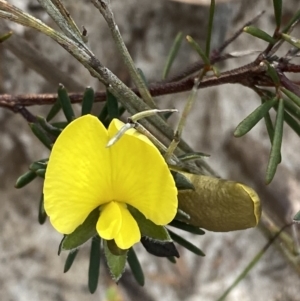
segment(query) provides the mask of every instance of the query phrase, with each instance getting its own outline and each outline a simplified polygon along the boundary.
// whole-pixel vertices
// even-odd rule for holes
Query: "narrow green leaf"
[[[284,99],[284,104],[285,110],[289,112],[292,115],[300,121],[300,108],[293,103],[289,100]]]
[[[179,50],[182,43],[183,37],[183,33],[181,32],[179,32],[176,36],[169,52],[166,63],[164,67],[162,78],[162,79],[166,79],[172,66],[175,59],[177,55]]]
[[[92,241],[90,255],[89,269],[88,272],[88,287],[91,294],[93,294],[96,290],[98,285],[100,268],[100,263],[101,253],[100,255],[101,240],[98,235],[92,239]]]
[[[252,26],[246,26],[248,27],[244,27],[243,31],[253,36],[263,40],[271,44],[275,44],[276,40],[268,34],[260,29],[256,27]]]
[[[119,108],[119,116],[121,117],[124,113],[126,110],[124,106],[123,108],[122,104]]]
[[[181,173],[172,171],[173,172],[171,172],[175,182],[177,190],[195,190],[195,188],[191,181],[188,179],[182,174]]]
[[[250,131],[269,111],[277,102],[279,100],[275,98],[276,99],[269,100],[264,102],[258,107],[241,122],[239,124],[236,128],[234,132],[234,136],[236,137],[240,137],[244,135]]]
[[[280,80],[276,70],[275,69],[269,62],[265,61],[264,63],[267,65],[267,69],[268,68],[266,73],[269,75],[275,85],[278,86],[280,84]]]
[[[280,99],[275,123],[275,129],[274,136],[268,163],[266,175],[266,184],[270,183],[274,177],[276,170],[281,158],[281,149],[283,132],[284,116],[284,104],[283,99]]]
[[[115,96],[112,94],[107,90],[107,106],[108,114],[111,119],[115,118],[119,118],[119,111],[118,102]]]
[[[300,107],[300,99],[297,95],[283,87],[281,89],[284,94],[290,99],[299,107]]]
[[[68,122],[70,122],[74,120],[75,118],[75,116],[70,99],[67,91],[63,85],[61,84],[59,84],[58,93],[58,98],[59,100],[65,116]]]
[[[60,134],[62,131],[62,129],[55,127],[46,121],[47,120],[40,116],[37,116],[37,120],[38,122],[45,131],[50,134],[56,137],[57,138]]]
[[[137,70],[141,78],[147,87],[148,87],[148,82],[146,77],[143,71],[141,70],[143,69],[137,68]]]
[[[65,236],[62,241],[60,249],[63,250],[70,250],[74,249],[78,247],[97,234],[96,229],[96,224],[98,220],[99,216],[99,210],[97,207],[96,209],[92,211],[83,223],[82,225],[78,226],[75,230],[75,231],[70,234]]]
[[[42,159],[38,161],[32,163],[29,167],[30,170],[35,171],[39,169],[45,169],[47,168],[48,160],[50,159],[46,158],[48,159]]]
[[[103,241],[104,248],[104,252],[109,270],[113,280],[117,282],[121,277],[125,269],[125,267],[127,259],[127,251],[125,254],[118,256],[115,255],[111,253],[107,245],[107,241]]]
[[[61,104],[59,100],[57,98],[57,100],[51,108],[46,118],[46,119],[48,122],[54,118],[58,113],[61,109]]]
[[[131,206],[127,206],[136,221],[138,223],[142,236],[146,236],[151,238],[157,241],[166,242],[170,242],[172,241],[169,234],[165,227],[154,224],[151,220],[144,218],[146,217],[135,208]]]
[[[137,256],[132,246],[128,251],[128,256],[127,260],[132,272],[134,277],[138,283],[139,285],[144,286],[145,280],[143,271]]]
[[[171,263],[176,264],[176,258],[174,257],[166,257]]]
[[[300,48],[300,40],[296,38],[286,34],[282,33],[281,35],[283,39],[292,45],[297,48]]]
[[[98,119],[104,124],[108,116],[108,109],[107,102],[105,102],[105,103],[99,115],[98,114]]]
[[[21,188],[25,186],[31,182],[37,177],[36,173],[32,171],[29,171],[19,177],[16,182],[15,184],[15,188]]]
[[[299,210],[295,216],[294,215],[293,221],[299,223],[300,221],[300,212]]]
[[[90,113],[91,112],[94,101],[94,91],[91,87],[87,87],[85,90],[83,97],[81,113],[82,116]]]
[[[271,145],[273,144],[274,134],[275,130],[274,129],[273,123],[269,112],[267,112],[267,113],[264,117],[264,119],[267,131],[270,141]],[[281,161],[281,154],[280,157],[278,165]],[[270,101],[268,100],[266,100],[262,99],[262,102],[266,101]],[[277,108],[275,107],[274,107],[275,109]]]
[[[42,129],[40,125],[33,123],[29,123],[29,125],[31,129],[34,134],[40,141],[43,144],[50,150],[52,149],[53,142],[51,140],[44,130]]]
[[[187,249],[197,255],[201,256],[205,256],[205,254],[197,247],[180,236],[169,230],[168,230],[170,235],[173,240]]]
[[[64,266],[64,273],[68,272],[72,266],[75,259],[78,253],[79,249],[73,249],[75,250],[71,250],[68,255]]]
[[[13,33],[14,32],[10,31],[6,33],[5,34],[0,36],[0,45],[2,43],[11,37]]]
[[[284,119],[287,124],[293,129],[298,136],[300,136],[300,126],[299,122],[296,121],[291,115],[286,112],[284,112]]]
[[[300,10],[298,10],[288,23],[284,28],[282,31],[283,33],[287,33],[294,24],[294,23],[299,21],[300,17]]]
[[[39,169],[34,172],[40,177],[43,178],[45,178],[46,169]]]
[[[64,129],[68,124],[68,122],[55,122],[50,124],[55,127],[60,129]]]
[[[169,223],[169,225],[185,231],[198,235],[204,235],[205,233],[205,231],[204,231],[198,227],[193,226],[180,221],[174,220],[173,221]]]
[[[273,123],[270,116],[269,112],[267,112],[267,113],[264,117],[264,119],[266,127],[268,134],[271,144],[273,143],[274,135],[274,128]]]
[[[194,152],[190,153],[187,153],[183,155],[177,157],[182,161],[185,162],[195,160],[201,159],[205,157],[210,157],[210,155],[202,152]]]
[[[215,0],[211,0],[209,16],[208,28],[207,32],[206,43],[206,51],[205,53],[208,58],[210,57],[210,48],[211,40],[213,25],[214,18],[215,6]]]
[[[44,197],[43,193],[42,193],[40,198],[38,214],[38,221],[40,225],[44,224],[47,218],[47,215],[45,211],[44,204]]]
[[[202,59],[203,61],[206,65],[210,65],[210,61],[208,57],[207,57],[205,53],[200,46],[191,36],[187,36],[186,39],[190,45],[194,48]]]
[[[282,8],[282,0],[273,0],[273,4],[275,17],[277,28],[279,29],[281,24]]]
[[[189,222],[190,218],[190,215],[183,211],[184,210],[178,209],[177,208],[177,212],[175,218],[177,220],[179,220],[185,222]]]
[[[168,241],[162,242],[164,241],[158,241],[145,236],[141,237],[141,242],[146,251],[155,256],[160,257],[172,257],[174,256],[178,258],[180,257],[179,253],[174,244],[173,241]]]

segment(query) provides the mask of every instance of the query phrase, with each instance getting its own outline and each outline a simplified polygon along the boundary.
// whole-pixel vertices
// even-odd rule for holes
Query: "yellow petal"
[[[73,232],[86,218],[91,211],[98,206],[106,202],[111,200],[111,170],[109,150],[105,147],[108,140],[108,132],[97,118],[90,115],[86,115],[71,122],[60,135],[55,143],[49,159],[45,178],[44,189],[44,197],[45,209],[50,218],[51,223],[57,231],[66,234]]]
[[[120,230],[118,234],[115,238],[115,241],[117,245],[120,249],[128,249],[136,243],[140,241],[141,237],[141,234],[138,225],[136,221],[131,214],[128,209],[123,206],[120,206],[121,211],[122,215],[122,224]]]
[[[102,207],[101,210],[100,216],[96,226],[97,231],[100,237],[104,239],[109,240],[114,239],[118,234],[121,228],[123,215],[122,216],[121,206],[116,202],[112,201]]]
[[[114,200],[127,203],[136,208],[157,225],[164,225],[170,222],[174,217],[177,211],[177,190],[173,178],[167,165],[164,159],[157,149],[148,138],[140,134],[136,130],[131,129],[115,144],[110,148],[112,160],[114,167],[112,171],[112,180],[115,199]],[[118,120],[114,119],[111,123],[108,130],[110,139],[124,125]]]
[[[179,208],[190,215],[189,223],[196,226],[212,231],[219,232],[224,232],[236,230],[240,230],[256,226],[259,221],[261,213],[261,207],[259,198],[255,191],[251,188],[242,184],[232,181],[228,181],[211,177],[191,174],[187,173],[182,173],[195,185],[195,191],[190,190],[180,191],[178,196],[179,200]]]

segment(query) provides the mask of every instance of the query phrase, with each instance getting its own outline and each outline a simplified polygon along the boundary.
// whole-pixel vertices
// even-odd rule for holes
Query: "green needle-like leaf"
[[[178,156],[178,157],[181,161],[185,162],[193,160],[202,159],[204,157],[210,157],[210,155],[202,152],[190,152],[192,153],[187,153],[183,155]]]
[[[264,122],[265,120],[266,127],[268,134],[271,144],[273,143],[274,135],[274,128],[273,123],[270,116],[269,112],[267,112],[267,113],[264,117]]]
[[[130,267],[132,271],[134,277],[138,283],[139,285],[144,286],[145,280],[143,271],[137,256],[132,246],[128,251],[128,255],[127,260]]]
[[[155,240],[145,236],[141,237],[141,242],[143,246],[146,250],[147,252],[158,257],[172,257],[174,256],[178,258],[180,257],[179,253],[173,241],[161,241]]]
[[[205,254],[197,247],[180,236],[176,234],[170,230],[168,230],[170,235],[173,240],[187,249],[197,255],[201,256],[205,256]]]
[[[183,37],[183,33],[181,32],[179,32],[176,36],[169,53],[167,59],[163,72],[162,79],[166,79],[168,75],[172,65],[177,55],[179,50],[182,43]]]
[[[240,137],[244,135],[250,131],[269,111],[277,102],[278,101],[276,98],[271,100],[266,101],[263,103],[258,107],[240,123],[236,128],[234,134],[235,137]]]
[[[138,223],[142,236],[146,236],[153,239],[154,241],[167,242],[172,242],[172,241],[168,232],[165,227],[158,225],[154,224],[151,220],[144,218],[146,217],[135,208],[130,206],[128,206],[128,208],[136,221]]]
[[[285,112],[284,113],[284,119],[287,124],[293,129],[298,136],[300,136],[300,126],[299,122],[296,121],[289,113]]]
[[[285,34],[282,33],[281,35],[283,39],[292,45],[297,48],[300,48],[300,40],[296,38],[289,35]]]
[[[98,235],[92,239],[92,241],[90,255],[89,269],[88,272],[88,287],[91,294],[92,294],[96,291],[98,284],[100,268],[100,261],[101,255],[100,250],[101,244],[101,240]]]
[[[274,136],[268,163],[266,175],[266,184],[270,183],[274,177],[277,167],[280,162],[281,158],[281,149],[283,132],[284,116],[284,104],[283,99],[280,99],[279,102],[277,114],[275,124],[275,129]]]
[[[43,145],[44,144],[50,151],[52,148],[53,143],[49,137],[46,133],[45,130],[43,130],[39,124],[33,123],[29,123],[29,125],[31,129],[34,134],[40,141]]]
[[[263,40],[271,44],[275,44],[276,40],[268,34],[260,29],[256,27],[252,26],[248,26],[244,28],[243,31],[253,36]]]
[[[25,186],[31,182],[37,177],[36,173],[32,171],[29,171],[19,177],[16,182],[15,187],[16,188],[21,188]]]
[[[205,64],[209,66],[210,65],[210,61],[209,59],[198,43],[190,36],[187,36],[186,39],[190,45],[194,48],[202,59]]]
[[[298,10],[288,23],[284,28],[282,31],[283,33],[287,33],[294,24],[294,23],[299,21],[300,17],[300,10]]]
[[[42,178],[45,178],[46,169],[39,169],[35,171],[38,176]]]
[[[205,50],[206,57],[209,57],[210,55],[210,48],[211,40],[213,25],[215,9],[215,0],[211,0],[209,16],[208,28],[206,40],[206,52]]]
[[[38,221],[40,225],[44,224],[47,218],[47,215],[45,211],[44,204],[44,197],[43,192],[40,198],[38,214]]]
[[[281,89],[284,94],[290,99],[299,107],[300,107],[300,99],[297,95],[290,91],[285,88],[282,87]]]
[[[169,225],[185,231],[198,235],[204,235],[205,233],[206,232],[201,229],[193,226],[180,221],[174,220],[169,224]]]
[[[275,69],[269,62],[265,61],[264,63],[267,65],[268,69],[267,68],[267,73],[271,78],[273,82],[276,85],[274,86],[278,86],[280,84],[280,80],[276,70]]]
[[[125,254],[117,256],[111,253],[107,245],[107,241],[103,241],[104,248],[104,252],[109,270],[113,280],[117,282],[121,277],[125,269],[125,267],[127,259],[127,251]]]
[[[282,8],[282,0],[273,0],[273,4],[275,17],[277,28],[279,29],[281,24]]]
[[[104,124],[108,116],[108,109],[107,102],[105,102],[105,103],[99,115],[98,114],[98,119]]]
[[[288,100],[284,99],[284,104],[285,110],[289,112],[292,115],[300,121],[300,107],[296,106],[295,104]]]
[[[119,111],[118,102],[115,96],[112,94],[107,90],[107,106],[108,114],[111,119],[115,118],[119,118]]]
[[[62,131],[62,129],[55,127],[51,124],[46,121],[47,120],[40,116],[37,116],[37,120],[43,129],[48,133],[52,135],[57,138],[60,134]]]
[[[87,87],[85,90],[83,97],[81,112],[81,114],[82,116],[90,113],[91,112],[94,101],[94,91],[91,87]]]
[[[172,173],[176,186],[177,189],[180,190],[195,190],[195,188],[191,181],[188,179],[182,174],[181,173],[172,171],[171,173]]]
[[[171,263],[176,264],[176,258],[172,256],[173,257],[166,257]]]
[[[68,272],[72,266],[75,259],[79,251],[79,249],[75,249],[71,251],[70,251],[67,257],[64,267],[64,273]]]
[[[300,221],[300,212],[299,210],[295,216],[294,215],[293,221],[297,222],[298,224]]]
[[[62,122],[55,122],[51,123],[52,126],[56,128],[58,128],[62,130],[68,125],[68,122],[64,121]]]
[[[96,229],[96,224],[98,220],[99,216],[99,209],[97,208],[91,212],[82,225],[78,226],[72,234],[66,235],[65,236],[62,241],[60,245],[60,249],[62,250],[70,250],[74,249],[78,247],[97,234]]]
[[[47,168],[48,160],[50,159],[46,158],[48,159],[42,159],[38,161],[32,163],[29,167],[30,170],[35,171],[39,169],[45,169]]]
[[[61,109],[61,104],[59,100],[57,100],[53,106],[51,108],[46,118],[46,119],[48,122],[52,120],[59,112]]]
[[[143,69],[137,68],[138,73],[143,81],[148,88],[148,82],[146,77],[143,71],[141,70]]]
[[[5,34],[0,36],[0,45],[2,43],[11,37],[13,33],[12,31],[7,32],[9,33],[5,33]]]
[[[70,99],[67,91],[63,85],[61,84],[60,83],[58,90],[58,98],[59,100],[65,116],[68,122],[70,122],[74,120],[75,118],[75,116]]]

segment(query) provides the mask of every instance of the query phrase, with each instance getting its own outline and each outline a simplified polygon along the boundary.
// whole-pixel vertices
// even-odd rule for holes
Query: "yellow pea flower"
[[[110,148],[106,148],[107,143],[118,131],[124,124],[115,118],[110,124],[107,130],[95,116],[86,115],[71,122],[60,135],[54,145],[50,156],[45,177],[44,190],[44,202],[45,210],[50,218],[50,222],[57,231],[63,234],[70,234],[80,225],[84,222],[87,217],[95,208],[99,208],[99,218],[96,225],[96,229],[100,237],[106,240],[114,240],[118,247],[125,250],[140,241],[141,234],[137,223],[127,208],[127,204],[136,208],[148,219],[158,225],[166,225],[174,218],[177,211],[177,191],[174,180],[165,161],[157,149],[148,138],[133,129],[127,131],[118,142]]]

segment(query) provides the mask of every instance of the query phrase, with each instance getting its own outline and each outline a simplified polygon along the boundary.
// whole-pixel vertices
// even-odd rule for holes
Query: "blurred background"
[[[146,280],[145,288],[138,287],[130,273],[126,271],[118,286],[110,279],[105,264],[101,265],[100,285],[93,296],[87,290],[87,276],[89,252],[89,244],[82,247],[73,267],[67,274],[63,274],[64,262],[67,254],[56,255],[61,236],[47,223],[41,227],[37,220],[39,198],[43,183],[37,180],[19,191],[13,187],[19,175],[25,172],[31,162],[48,156],[48,152],[31,133],[30,129],[23,117],[0,108],[0,300],[14,301],[137,300],[151,301],[160,300],[214,301],[219,297],[266,243],[271,233],[266,225],[252,229],[230,233],[216,233],[208,232],[203,236],[191,237],[192,241],[205,252],[206,257],[198,257],[179,247],[181,257],[176,265],[148,254],[138,245],[136,249],[143,264]],[[264,178],[270,146],[264,125],[259,124],[244,138],[233,138],[233,131],[236,125],[260,104],[260,100],[251,90],[239,85],[226,85],[199,91],[196,104],[184,130],[184,138],[194,149],[212,155],[206,160],[221,177],[240,181],[255,188],[261,196],[265,211],[278,227],[290,222],[293,216],[300,208],[299,195],[300,162],[299,158],[300,140],[290,128],[285,127],[282,155],[283,160],[271,185],[265,187]],[[137,66],[143,70],[149,82],[160,80],[167,55],[177,33],[182,30],[204,46],[210,1],[128,0],[113,0],[112,4],[116,20],[128,48]],[[88,85],[97,90],[103,89],[102,85],[95,79],[66,52],[48,38],[32,30],[0,21],[1,34],[9,24],[16,34],[11,39],[0,45],[0,93],[55,93],[59,83],[63,83],[70,92],[81,92]],[[249,274],[225,300],[231,301],[299,300],[299,259],[279,240],[267,252]],[[89,1],[64,0],[67,8],[79,26],[85,26],[89,34],[89,45],[101,62],[110,69],[127,84],[131,83],[128,73],[117,52],[105,22]],[[255,25],[272,34],[275,27],[272,0],[255,0],[217,1],[212,45],[212,49],[217,47],[262,10],[267,11]],[[172,70],[172,75],[198,60],[198,55],[184,42]],[[230,52],[253,49],[262,51],[266,45],[249,35],[243,34],[225,52]],[[49,25],[56,27],[35,0],[10,0],[13,4],[40,18]],[[181,93],[156,98],[160,107],[182,109],[189,93]],[[228,61],[218,65],[222,71],[244,65],[256,57],[252,56]],[[299,7],[299,0],[284,1],[283,19],[288,21]],[[35,106],[30,110],[36,114],[45,114],[49,108]],[[300,32],[298,28],[293,35],[299,37]],[[99,112],[101,105],[97,105],[94,112]],[[174,117],[171,124],[175,125],[178,119]]]

